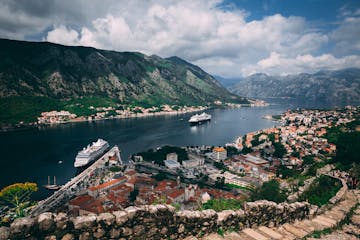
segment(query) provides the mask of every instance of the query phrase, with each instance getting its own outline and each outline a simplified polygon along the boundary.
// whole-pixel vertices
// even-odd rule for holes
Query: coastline
[[[120,115],[108,117],[89,119],[85,117],[80,117],[77,119],[73,119],[66,121],[62,121],[51,123],[39,123],[35,122],[27,124],[23,123],[25,124],[14,125],[7,127],[1,127],[0,129],[0,133],[3,132],[19,131],[28,129],[41,127],[45,126],[54,126],[64,124],[72,123],[89,122],[106,120],[117,119],[123,119],[138,118],[158,116],[171,115],[179,115],[204,111],[210,109],[212,109],[212,107],[201,107],[201,108],[182,111],[162,111],[150,113],[135,113],[124,115]]]
[[[115,119],[119,119],[138,118],[158,116],[171,115],[180,115],[190,113],[194,113],[203,111],[215,108],[230,108],[253,107],[266,107],[270,105],[270,104],[264,101],[259,100],[255,100],[249,104],[240,104],[224,103],[224,105],[220,105],[208,107],[203,106],[197,107],[188,107],[188,109],[178,110],[171,110],[154,112],[136,113],[127,113],[123,115],[118,115],[106,117],[102,117],[94,118],[90,116],[81,116],[74,119],[70,119],[65,121],[59,121],[48,123],[41,123],[37,122],[25,123],[14,124],[0,127],[0,133],[3,132],[19,131],[27,129],[36,128],[46,126],[55,126],[59,124],[75,123],[82,122],[88,122],[104,120]]]

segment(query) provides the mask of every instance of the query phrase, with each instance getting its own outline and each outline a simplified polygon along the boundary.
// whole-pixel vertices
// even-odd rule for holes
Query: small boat
[[[60,160],[59,162],[58,160],[58,164],[62,164],[64,162]]]
[[[61,186],[56,184],[56,176],[54,176],[54,184],[51,184],[50,181],[50,176],[48,176],[48,184],[43,186],[45,187],[44,188],[51,190],[56,190],[60,189]]]

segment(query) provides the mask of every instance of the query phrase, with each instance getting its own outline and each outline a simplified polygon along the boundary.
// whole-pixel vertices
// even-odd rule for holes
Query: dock
[[[78,175],[70,180],[57,191],[49,197],[41,201],[31,210],[30,215],[35,216],[45,212],[51,211],[55,209],[68,201],[72,198],[77,194],[85,190],[90,187],[89,182],[92,175],[95,171],[100,171],[106,167],[106,163],[109,161],[109,157],[115,154],[120,164],[123,164],[120,156],[120,152],[119,147],[115,146],[112,148],[90,166]]]

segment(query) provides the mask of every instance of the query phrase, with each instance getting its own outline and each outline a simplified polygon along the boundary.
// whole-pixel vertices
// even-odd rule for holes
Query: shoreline
[[[117,119],[122,119],[141,118],[148,117],[172,115],[181,115],[183,114],[199,112],[207,110],[212,109],[212,107],[204,107],[200,109],[189,110],[183,111],[174,111],[168,112],[168,111],[149,113],[135,113],[127,115],[120,115],[95,119],[82,119],[74,119],[66,121],[62,121],[54,123],[32,123],[19,125],[15,125],[10,127],[4,127],[0,128],[0,133],[16,131],[18,131],[35,128],[51,126],[55,126],[64,124],[75,123],[88,122]]]
[[[271,105],[267,102],[263,102],[259,101],[262,103],[258,104],[255,102],[248,104],[229,104],[225,106],[220,106],[222,105],[217,106],[205,107],[202,106],[196,109],[181,110],[181,111],[177,110],[169,111],[162,111],[150,113],[132,113],[125,115],[119,115],[108,117],[90,119],[84,116],[78,117],[77,119],[73,119],[65,121],[61,121],[52,123],[40,123],[36,122],[5,126],[6,127],[0,127],[0,133],[16,131],[20,131],[28,129],[43,127],[50,126],[54,126],[62,124],[88,122],[105,120],[116,119],[123,119],[138,118],[159,116],[172,115],[180,115],[190,113],[194,113],[216,108],[230,108],[253,107],[266,107]]]

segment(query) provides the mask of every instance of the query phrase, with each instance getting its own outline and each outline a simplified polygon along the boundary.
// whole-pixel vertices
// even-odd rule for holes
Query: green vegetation
[[[227,171],[228,169],[226,165],[221,161],[219,162],[214,162],[213,164],[217,169]]]
[[[135,201],[137,196],[139,192],[139,190],[135,187],[133,191],[131,193],[130,191],[129,198],[130,202],[134,202]]]
[[[15,212],[16,216],[14,217],[23,217],[25,214],[24,209],[30,205],[30,198],[32,193],[38,190],[37,184],[35,183],[31,183],[27,182],[25,183],[16,183],[3,188],[0,192],[0,203],[1,205],[5,205],[15,209]]]
[[[149,151],[144,152],[140,152],[135,155],[139,155],[143,157],[144,161],[153,162],[153,160],[156,164],[160,165],[164,165],[164,160],[166,159],[166,155],[169,153],[176,153],[178,156],[178,160],[181,164],[183,160],[187,160],[188,156],[187,152],[183,149],[179,147],[173,146],[164,146],[159,149],[155,151],[152,149],[147,150]]]
[[[331,197],[332,197],[338,192],[341,187],[341,183],[338,180],[325,175],[321,175],[320,177],[314,180],[314,181],[309,187],[299,198],[300,201],[304,201],[306,200],[310,203],[316,205],[321,206],[327,203]]]
[[[283,179],[291,178],[295,178],[300,175],[301,172],[298,170],[294,168],[291,169],[287,167],[284,165],[280,165],[277,170],[277,176],[281,177]]]
[[[241,152],[243,154],[247,154],[253,152],[252,148],[251,148],[244,146]]]
[[[74,99],[66,100],[61,100],[45,97],[39,97],[24,96],[20,97],[14,97],[2,98],[0,102],[0,124],[16,124],[23,120],[26,123],[35,122],[42,112],[57,110],[55,111],[65,110],[75,114],[78,116],[88,116],[96,113],[96,109],[90,109],[91,106],[95,108],[100,107],[116,107],[118,103],[117,100],[109,98],[101,97],[83,97]],[[114,111],[110,114],[113,115]]]
[[[22,97],[18,97],[0,98],[0,124],[16,124],[21,121],[28,122],[32,122],[37,121],[37,117],[39,117],[41,112],[46,111],[57,110],[61,110],[61,103],[57,100],[49,98],[43,97],[33,97],[26,96]]]
[[[239,189],[250,191],[254,190],[251,188],[249,188],[233,184],[226,183],[225,186],[225,187]]]
[[[283,145],[283,144],[275,142],[273,142],[273,145],[275,149],[274,154],[273,154],[275,157],[282,158],[287,152],[284,146]]]
[[[280,185],[278,181],[274,180],[270,180],[270,181],[263,183],[263,185],[262,186],[257,188],[252,192],[251,196],[251,200],[254,201],[263,199],[271,201],[278,203],[282,202],[286,200],[286,194],[280,189]]]
[[[96,113],[96,112],[95,108],[102,107],[117,107],[118,101],[114,99],[103,97],[99,97],[94,96],[90,97],[84,97],[68,100],[61,101],[62,109],[68,111],[77,115],[78,116],[89,116]]]
[[[220,188],[224,188],[225,184],[225,177],[217,177],[217,178],[215,182],[215,187]]]
[[[202,205],[202,209],[212,209],[216,211],[228,210],[231,209],[236,210],[241,208],[243,201],[244,200],[232,199],[211,199]]]
[[[336,161],[342,164],[342,165],[349,166],[353,163],[360,163],[360,132],[348,132],[344,133],[340,133],[336,142],[337,150],[335,160]]]
[[[232,146],[226,146],[225,148],[227,152],[228,157],[229,157],[239,154],[239,152],[237,148]]]

